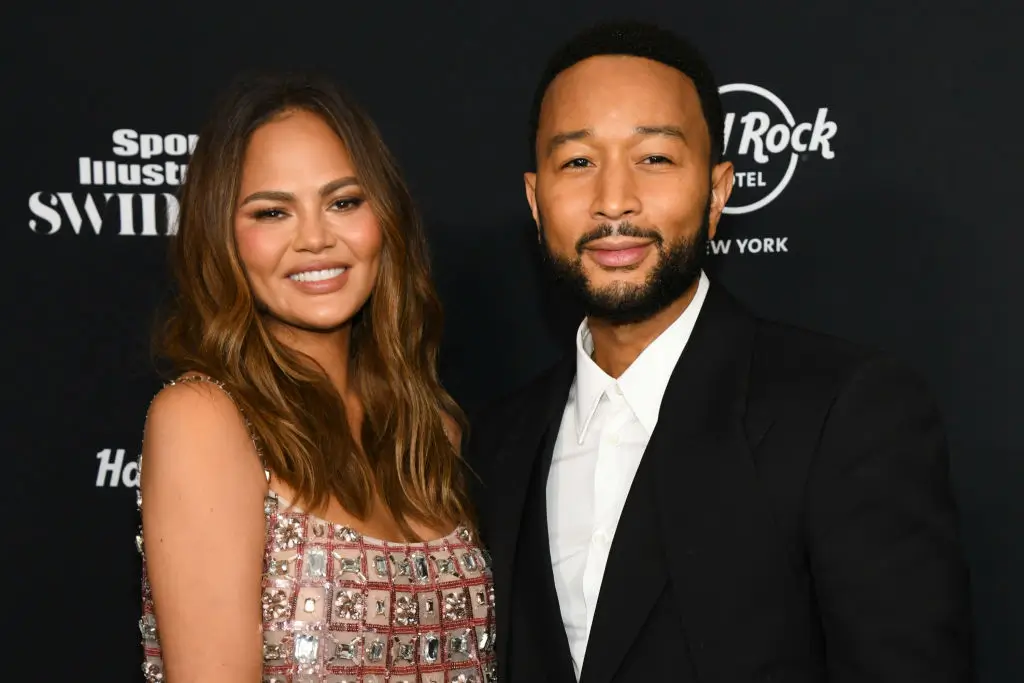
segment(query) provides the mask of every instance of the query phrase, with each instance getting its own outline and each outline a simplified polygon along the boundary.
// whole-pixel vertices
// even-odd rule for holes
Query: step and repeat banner
[[[63,12],[25,6],[7,27],[4,79],[13,126],[5,127],[3,255],[5,366],[3,386],[9,526],[7,585],[16,637],[3,666],[11,680],[140,682],[139,565],[135,549],[137,464],[145,411],[159,385],[148,348],[157,308],[167,294],[166,251],[179,208],[176,197],[210,99],[239,69],[313,67],[331,74],[366,105],[402,164],[428,225],[437,282],[446,308],[443,380],[471,415],[548,365],[579,322],[572,308],[546,296],[521,176],[527,160],[527,114],[533,88],[549,52],[573,32],[598,20],[625,17],[653,20],[688,36],[706,53],[717,74],[726,111],[725,150],[737,169],[736,186],[710,257],[712,274],[761,314],[878,346],[906,361],[929,380],[943,408],[953,449],[954,476],[972,569],[980,681],[990,683],[1024,681],[1024,360],[1022,234],[1016,201],[1021,176],[1016,91],[1024,56],[1017,32],[1024,10],[1009,3],[773,2],[695,3],[519,0],[515,2],[217,3],[185,1],[110,8],[69,4]]]

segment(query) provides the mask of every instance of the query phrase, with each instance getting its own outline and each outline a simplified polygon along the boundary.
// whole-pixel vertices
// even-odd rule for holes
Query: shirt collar
[[[657,423],[661,403],[671,375],[690,337],[710,285],[708,278],[702,270],[694,298],[678,318],[647,347],[617,380],[606,373],[592,360],[594,345],[586,318],[581,324],[576,335],[576,366],[575,397],[576,427],[578,442],[582,444],[591,421],[603,396],[618,384],[627,403],[650,438]]]

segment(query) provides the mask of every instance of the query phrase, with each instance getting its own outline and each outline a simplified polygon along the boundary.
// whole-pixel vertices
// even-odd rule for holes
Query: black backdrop
[[[726,109],[735,115],[728,150],[748,187],[737,189],[715,246],[714,273],[750,305],[764,314],[880,346],[911,363],[930,380],[947,416],[956,484],[973,574],[980,675],[984,683],[1024,681],[1024,542],[1024,428],[1017,414],[1024,406],[1022,234],[1014,206],[1021,177],[1018,91],[1024,54],[1019,37],[1023,4],[812,0],[679,3],[662,0],[467,2],[218,3],[183,1],[111,8],[67,1],[59,13],[36,3],[6,13],[3,68],[7,108],[3,191],[7,211],[3,232],[4,418],[8,442],[6,593],[12,601],[4,621],[20,635],[5,650],[3,669],[24,680],[138,681],[138,563],[134,547],[136,466],[145,409],[158,386],[147,352],[154,308],[166,291],[165,246],[178,169],[214,92],[239,68],[305,66],[327,70],[365,102],[401,160],[427,220],[438,284],[447,309],[443,378],[470,413],[543,368],[578,320],[544,298],[522,182],[525,123],[532,87],[548,50],[571,32],[595,20],[631,13],[687,33],[707,53],[723,85]]]

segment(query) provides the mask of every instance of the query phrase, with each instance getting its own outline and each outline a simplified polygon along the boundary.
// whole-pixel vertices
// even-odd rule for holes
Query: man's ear
[[[717,232],[717,228],[725,206],[731,195],[734,182],[734,168],[731,162],[724,161],[716,165],[712,170],[709,218],[709,237],[714,238]]]

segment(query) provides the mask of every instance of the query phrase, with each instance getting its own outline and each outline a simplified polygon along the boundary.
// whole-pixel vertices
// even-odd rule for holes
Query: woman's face
[[[304,330],[327,331],[346,325],[368,300],[379,270],[383,234],[345,146],[331,128],[317,115],[301,110],[287,112],[254,131],[245,153],[234,223],[238,252],[257,300],[279,321]]]

